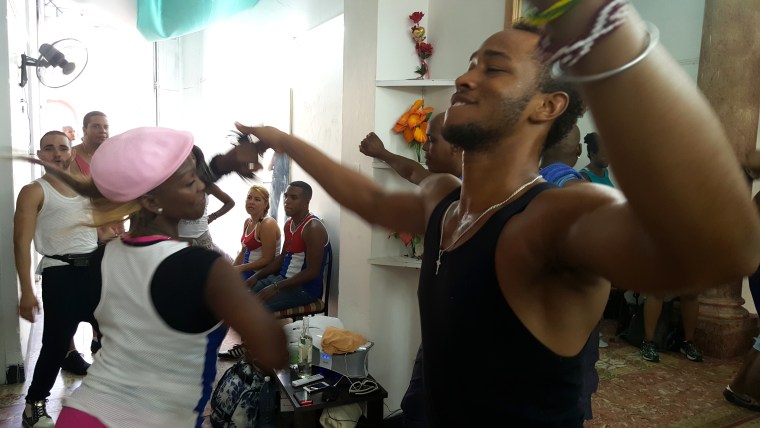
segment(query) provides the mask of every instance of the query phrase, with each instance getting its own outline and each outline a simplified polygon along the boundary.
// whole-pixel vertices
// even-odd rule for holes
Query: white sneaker
[[[27,403],[22,414],[22,423],[24,427],[31,428],[54,427],[55,423],[46,410],[46,400],[41,400],[31,403]]]

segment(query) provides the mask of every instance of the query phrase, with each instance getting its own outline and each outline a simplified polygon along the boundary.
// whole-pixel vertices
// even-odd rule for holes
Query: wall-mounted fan
[[[88,54],[86,46],[78,39],[66,38],[50,44],[42,44],[39,49],[40,55],[37,59],[22,54],[21,77],[20,86],[24,87],[28,80],[26,67],[31,66],[36,67],[36,74],[41,84],[51,88],[59,88],[67,85],[75,80],[85,68],[88,62]]]

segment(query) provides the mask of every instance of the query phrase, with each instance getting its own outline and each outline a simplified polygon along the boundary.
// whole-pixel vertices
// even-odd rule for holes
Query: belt
[[[90,265],[90,259],[94,257],[94,252],[92,253],[73,254],[55,255],[45,255],[47,257],[62,261],[76,267],[85,267]]]

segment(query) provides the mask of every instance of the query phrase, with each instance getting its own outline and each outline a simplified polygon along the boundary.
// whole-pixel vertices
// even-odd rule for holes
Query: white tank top
[[[157,268],[167,257],[188,246],[185,242],[165,241],[143,246],[126,245],[119,238],[107,243],[102,262],[102,286],[100,302],[94,313],[103,334],[102,348],[95,356],[94,361],[81,385],[64,401],[64,405],[86,412],[96,417],[109,427],[184,427],[199,426],[206,402],[211,393],[216,371],[216,355],[219,344],[227,331],[221,322],[206,332],[193,334],[178,331],[170,327],[155,309],[151,293],[151,283]]]
[[[34,244],[36,251],[43,255],[79,254],[93,252],[97,247],[97,230],[83,224],[92,222],[92,213],[89,199],[81,196],[67,197],[61,194],[47,181],[43,177],[34,181],[41,186],[44,198],[42,206],[37,216],[34,238]],[[47,257],[43,257],[37,268],[37,273],[41,273],[42,269],[51,266],[67,265],[65,262]]]
[[[178,224],[178,235],[182,238],[198,238],[209,230],[208,217],[208,195],[207,197],[203,216],[195,220],[181,220]]]

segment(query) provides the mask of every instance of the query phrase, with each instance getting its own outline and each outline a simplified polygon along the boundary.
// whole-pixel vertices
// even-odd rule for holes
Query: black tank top
[[[549,183],[542,183],[533,187],[516,200],[500,209],[469,239],[456,249],[443,254],[438,276],[436,270],[442,218],[448,206],[459,198],[461,189],[457,189],[441,201],[433,212],[428,224],[418,292],[424,354],[423,367],[427,416],[431,427],[458,426],[506,426],[525,427],[542,426],[582,427],[582,415],[578,403],[581,390],[581,363],[579,357],[562,357],[551,351],[530,333],[517,317],[501,292],[496,275],[494,256],[497,242],[502,230],[511,217],[523,211],[530,201],[542,191],[556,186]]]

